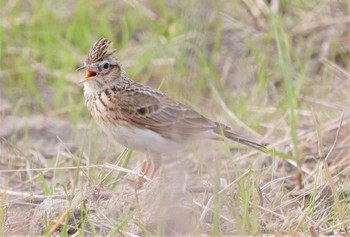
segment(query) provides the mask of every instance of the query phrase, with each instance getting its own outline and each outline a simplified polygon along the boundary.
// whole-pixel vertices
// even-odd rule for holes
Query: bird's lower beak
[[[92,79],[97,75],[97,72],[93,70],[87,70],[86,73],[85,77],[81,80],[80,79],[79,83],[82,83]]]

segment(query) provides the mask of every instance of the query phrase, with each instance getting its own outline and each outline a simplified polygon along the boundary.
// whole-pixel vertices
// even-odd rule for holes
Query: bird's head
[[[115,83],[125,74],[120,63],[117,59],[115,55],[115,50],[108,51],[109,45],[112,42],[104,38],[101,38],[94,43],[89,53],[83,66],[79,67],[76,71],[86,70],[86,74],[84,78],[79,81],[79,83],[84,83],[84,87],[89,89],[93,91],[98,91],[107,88]]]

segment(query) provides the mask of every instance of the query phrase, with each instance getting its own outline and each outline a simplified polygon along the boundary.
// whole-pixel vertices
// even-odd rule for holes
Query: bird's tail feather
[[[230,140],[247,146],[263,152],[266,153],[267,149],[264,145],[254,142],[235,133],[228,127],[224,125],[220,124],[218,124],[218,128],[215,132],[219,135],[223,135]]]
[[[249,140],[236,134],[229,131],[224,131],[224,136],[229,139],[231,140],[239,143],[250,147],[263,152],[266,153],[267,148],[265,146],[255,142]]]

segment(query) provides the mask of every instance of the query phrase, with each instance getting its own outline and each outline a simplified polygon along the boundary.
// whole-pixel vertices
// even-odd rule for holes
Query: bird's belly
[[[120,144],[128,148],[144,152],[154,153],[158,153],[167,154],[172,153],[179,149],[181,146],[180,144],[172,140],[166,139],[157,133],[152,131],[148,129],[132,128],[125,126],[120,125],[112,128],[110,127],[101,126],[104,132],[111,137]]]

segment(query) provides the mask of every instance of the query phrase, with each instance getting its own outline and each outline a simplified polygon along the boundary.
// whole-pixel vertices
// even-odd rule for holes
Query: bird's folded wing
[[[123,95],[124,101],[120,102],[122,116],[133,125],[140,128],[146,128],[158,133],[164,137],[176,140],[183,140],[201,138],[212,138],[210,137],[200,137],[203,136],[217,127],[216,123],[206,118],[194,110],[187,106],[170,99],[160,92],[155,90],[154,91],[144,90],[141,89],[125,95]]]

